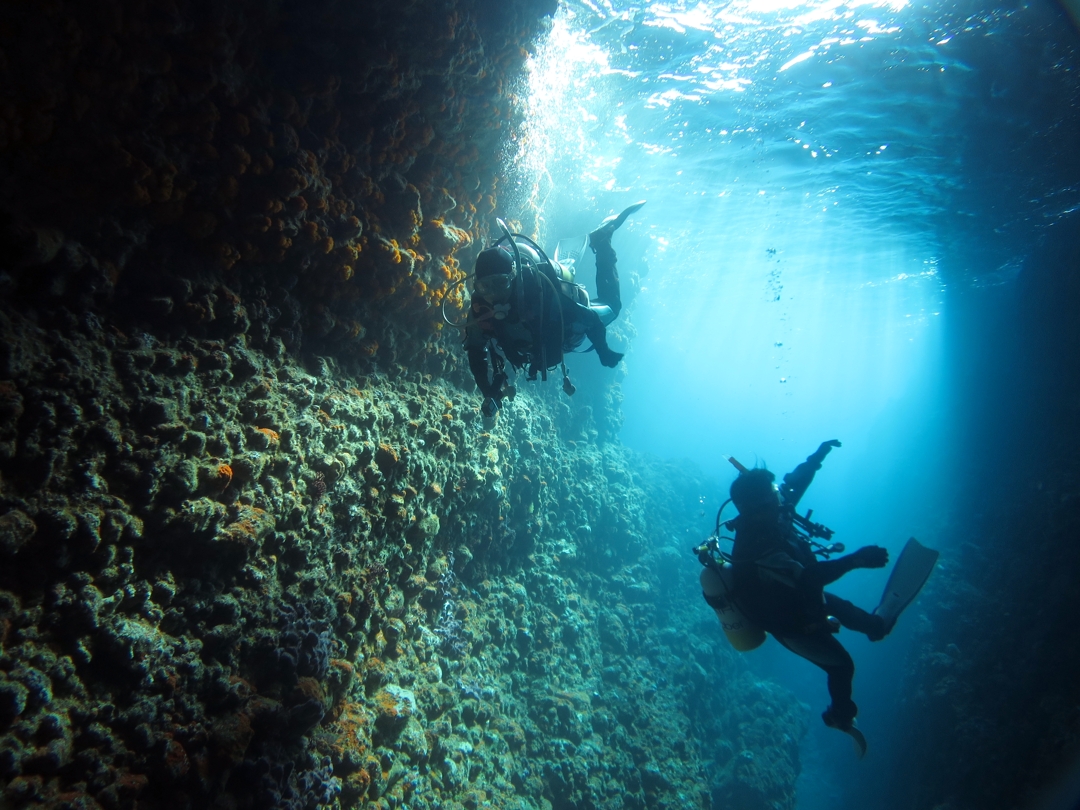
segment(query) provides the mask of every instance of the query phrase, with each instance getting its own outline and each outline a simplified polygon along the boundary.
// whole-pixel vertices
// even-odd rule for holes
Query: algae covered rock
[[[694,720],[701,683],[736,682],[740,666],[701,639],[719,631],[669,632],[702,605],[673,562],[644,556],[659,538],[700,530],[681,502],[708,484],[617,446],[617,393],[608,389],[573,409],[542,387],[524,388],[493,430],[485,431],[456,337],[442,327],[437,305],[460,306],[460,282],[499,202],[498,149],[518,119],[515,78],[554,3],[514,0],[492,9],[466,4],[225,4],[208,16],[197,9],[114,0],[101,9],[27,4],[13,12],[0,71],[7,80],[0,148],[12,170],[0,218],[0,243],[11,260],[0,274],[0,764],[5,806],[163,807],[658,808],[706,807],[708,795],[763,798],[785,807],[798,769],[791,744],[802,728],[789,696],[757,689],[741,700],[759,726],[711,705],[712,724]],[[752,752],[754,769],[725,752]]]
[[[15,509],[0,517],[0,555],[14,555],[31,540],[37,528],[32,519],[21,510]]]

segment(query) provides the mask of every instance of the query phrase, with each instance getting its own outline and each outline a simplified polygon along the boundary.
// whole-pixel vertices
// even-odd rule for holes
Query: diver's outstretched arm
[[[880,568],[888,565],[888,553],[885,548],[878,546],[866,546],[852,553],[836,559],[821,561],[807,569],[803,576],[804,581],[814,587],[825,587],[852,570],[859,568]]]
[[[781,492],[785,506],[795,507],[812,482],[816,471],[820,469],[823,461],[833,447],[840,447],[841,443],[837,440],[829,440],[821,444],[818,449],[792,471],[784,476]]]
[[[492,391],[492,381],[489,374],[488,348],[485,344],[478,345],[470,345],[467,350],[470,370],[482,395],[486,397],[496,396]]]

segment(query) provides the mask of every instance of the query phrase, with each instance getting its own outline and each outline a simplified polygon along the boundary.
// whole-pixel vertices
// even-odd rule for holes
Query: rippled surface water
[[[641,198],[650,201],[615,237],[628,313],[612,327],[614,344],[630,349],[622,370],[623,443],[667,457],[688,458],[718,477],[717,492],[701,494],[717,504],[733,475],[723,454],[786,472],[825,438],[843,439],[804,501],[850,545],[879,542],[896,553],[907,536],[917,535],[947,551],[951,539],[943,530],[953,492],[944,476],[966,410],[956,391],[951,312],[958,297],[979,290],[1006,296],[1043,233],[1080,205],[1080,37],[1064,12],[1051,1],[981,3],[963,0],[938,3],[759,0],[648,3],[566,0],[533,59],[521,93],[528,117],[506,166],[519,185],[516,211],[539,215],[544,244],[591,229],[600,217]],[[889,708],[900,689],[903,637],[882,645],[851,645],[857,662],[856,699],[877,750],[887,747]],[[804,745],[800,807],[840,807],[853,779],[846,743],[815,727]],[[760,672],[783,682],[819,712],[827,698],[820,672],[768,646],[754,655]],[[839,582],[838,593],[871,608],[882,586],[881,578],[859,573]],[[587,355],[572,365],[579,379],[612,379]]]
[[[1075,38],[1064,15],[1052,4],[984,9],[892,2],[758,2],[642,4],[564,3],[534,64],[530,86],[531,122],[521,151],[541,203],[607,199],[621,191],[662,199],[669,220],[685,216],[685,227],[665,235],[668,241],[709,232],[708,221],[724,220],[726,230],[758,225],[768,209],[784,208],[783,221],[805,227],[857,228],[856,238],[892,232],[917,241],[939,238],[942,218],[982,215],[987,199],[963,194],[989,175],[1003,198],[1022,187],[1026,193],[995,204],[998,231],[1030,217],[1050,219],[1080,203],[1076,178],[1053,173],[1055,151],[1075,169],[1073,146],[1056,140],[1074,131],[1061,128],[1077,101],[1075,78],[1058,81],[1075,68]],[[978,166],[959,165],[961,159],[980,154],[991,159]],[[1044,165],[1023,166],[1026,158]]]
[[[666,455],[683,452],[714,471],[721,451],[795,463],[784,442],[803,443],[840,431],[878,459],[895,444],[931,429],[926,414],[940,414],[949,396],[946,338],[950,290],[1011,285],[1041,232],[1080,205],[1080,39],[1065,13],[1051,1],[985,4],[964,0],[937,3],[756,0],[650,3],[570,1],[563,3],[521,89],[528,117],[507,165],[519,183],[519,208],[539,212],[545,244],[593,228],[598,217],[643,197],[650,201],[615,238],[634,337],[626,362],[624,442]]]

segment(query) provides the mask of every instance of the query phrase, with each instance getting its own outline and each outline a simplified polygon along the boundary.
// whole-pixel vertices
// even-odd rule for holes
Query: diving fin
[[[860,760],[866,755],[868,745],[865,737],[861,731],[855,726],[853,721],[851,726],[846,729],[840,729],[851,737],[854,743],[857,758]]]
[[[612,215],[604,219],[598,227],[598,228],[589,234],[589,238],[590,244],[595,244],[598,240],[610,239],[611,235],[624,223],[629,216],[641,208],[647,202],[643,200],[629,206],[617,215]]]
[[[922,545],[914,538],[910,538],[895,563],[891,572],[880,602],[874,613],[885,619],[885,634],[891,631],[901,613],[916,597],[929,577],[939,558],[939,552]]]
[[[831,707],[821,716],[826,726],[837,729],[850,736],[853,741],[857,758],[860,760],[865,756],[868,746],[866,738],[863,734],[857,727],[853,717],[848,723],[842,725],[835,721],[831,714]]]
[[[556,248],[554,257],[555,261],[566,264],[575,265],[578,260],[583,256],[589,243],[587,236],[579,236],[575,237],[571,237],[560,240]]]

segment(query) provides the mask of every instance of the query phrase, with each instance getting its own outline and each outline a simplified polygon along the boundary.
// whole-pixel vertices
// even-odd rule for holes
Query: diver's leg
[[[597,312],[585,307],[577,306],[577,315],[583,322],[585,327],[584,331],[596,351],[602,365],[611,368],[616,367],[624,355],[611,349],[608,345],[606,337],[606,328]]]
[[[596,255],[597,281],[597,300],[611,308],[616,317],[621,310],[621,299],[615,253],[611,247],[611,236],[626,220],[630,215],[637,211],[646,203],[642,200],[629,206],[618,214],[605,218],[597,229],[589,234],[589,243]]]
[[[621,310],[621,296],[619,280],[616,263],[616,254],[611,246],[610,234],[606,234],[606,238],[590,239],[596,258],[596,282],[597,292],[596,303],[605,305],[611,309],[611,320],[618,316]]]
[[[826,609],[829,614],[835,616],[843,627],[865,634],[872,640],[880,640],[886,633],[886,622],[882,617],[868,612],[858,607],[852,603],[826,591],[824,595]]]
[[[828,725],[848,726],[857,714],[857,705],[851,700],[854,663],[847,651],[831,633],[820,631],[815,633],[802,635],[774,635],[783,646],[818,666],[826,672],[828,689],[832,703],[823,717]]]

